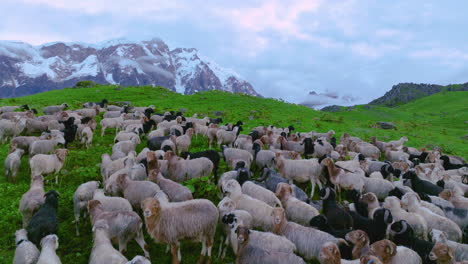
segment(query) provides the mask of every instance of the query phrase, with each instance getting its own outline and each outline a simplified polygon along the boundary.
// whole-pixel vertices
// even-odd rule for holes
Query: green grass
[[[410,140],[407,145],[417,147],[438,146],[448,153],[468,157],[467,141],[459,138],[467,134],[468,108],[468,92],[446,92],[426,97],[396,108],[357,106],[354,110],[335,113],[326,113],[272,99],[264,99],[238,94],[232,94],[216,91],[187,95],[176,94],[163,88],[143,87],[120,88],[113,86],[100,86],[91,88],[57,90],[24,97],[0,100],[0,105],[20,105],[25,103],[40,110],[44,106],[67,102],[72,109],[79,108],[84,101],[99,101],[106,97],[110,102],[129,101],[134,105],[140,106],[155,105],[157,112],[186,108],[186,117],[194,114],[214,116],[212,111],[223,111],[223,121],[235,122],[243,119],[245,133],[255,126],[264,125],[286,126],[293,125],[299,131],[327,131],[333,128],[339,137],[344,131],[367,140],[374,135],[385,141],[399,138],[404,135]],[[100,131],[98,127],[91,149],[86,150],[76,142],[70,145],[70,154],[59,176],[60,184],[46,183],[46,190],[55,189],[60,192],[59,218],[60,224],[59,234],[60,244],[58,251],[63,263],[87,263],[92,245],[91,225],[85,220],[80,226],[81,236],[76,238],[73,223],[73,193],[79,184],[92,180],[100,180],[99,166],[101,154],[111,152],[113,137],[111,130],[105,137],[99,137]],[[17,209],[22,195],[28,190],[30,181],[29,168],[25,157],[16,183],[6,182],[5,177],[0,177],[0,233],[0,263],[11,263],[15,251],[14,231],[21,228],[21,216]],[[204,178],[185,183],[195,190],[194,197],[207,197],[217,204],[218,200],[215,187]],[[164,253],[165,246],[155,243],[146,235],[146,240],[150,247],[152,263],[170,263],[170,256]],[[182,255],[184,263],[193,263],[197,260],[201,246],[197,243],[182,243]],[[384,130],[371,127],[376,121],[390,121],[397,125],[398,130]],[[191,150],[196,151],[207,149],[206,139],[199,138],[193,142]],[[130,258],[143,253],[135,243],[131,241],[126,256]],[[8,145],[0,145],[0,160],[4,160],[8,152]],[[231,251],[222,263],[234,262]],[[213,254],[218,253],[219,237],[218,232]],[[225,164],[221,164],[220,172],[225,171]],[[142,150],[146,140],[137,148]]]

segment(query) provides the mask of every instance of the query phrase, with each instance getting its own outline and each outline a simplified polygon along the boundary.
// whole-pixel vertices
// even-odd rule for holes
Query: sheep
[[[236,180],[229,180],[224,183],[222,187],[224,194],[228,197],[233,200],[236,205],[236,209],[248,211],[252,216],[252,223],[253,227],[259,227],[264,230],[270,230],[273,225],[271,215],[273,207],[260,200],[253,198],[248,195],[242,193],[241,187]]]
[[[132,140],[121,141],[113,145],[112,150],[114,152],[121,152],[125,154],[126,155],[128,155],[129,152],[134,151],[135,151],[135,149],[138,144],[139,138],[132,138]]]
[[[57,235],[53,234],[52,235],[48,235],[44,237],[41,241],[41,247],[42,247],[40,255],[37,264],[61,264],[61,262],[59,258],[56,253],[56,249],[59,247],[58,239]]]
[[[30,159],[29,162],[31,170],[31,176],[33,177],[37,175],[44,175],[48,174],[55,173],[55,183],[58,184],[58,173],[64,165],[65,159],[69,151],[65,149],[57,149],[54,154],[51,155],[39,154]]]
[[[330,187],[326,187],[319,191],[320,198],[323,202],[323,214],[327,217],[331,227],[335,229],[342,230],[351,229],[353,226],[353,220],[350,214],[344,210],[337,204],[335,200],[336,194],[333,189],[329,188]]]
[[[94,108],[92,107],[101,108],[105,108],[107,106],[108,102],[108,100],[103,98],[101,102],[87,102],[83,104],[83,108]]]
[[[455,223],[447,218],[438,215],[426,208],[421,206],[420,200],[416,193],[406,193],[402,199],[402,206],[410,212],[417,213],[424,217],[427,223],[428,229],[438,229],[446,232],[451,240],[458,241],[462,238],[462,232],[459,226]]]
[[[386,180],[375,178],[367,177],[363,177],[364,185],[363,192],[371,192],[375,194],[378,198],[379,199],[383,199],[388,196],[389,192],[394,189],[394,185],[390,182]]]
[[[218,258],[224,259],[229,241],[233,248],[234,253],[238,252],[237,251],[237,243],[234,242],[238,241],[233,237],[232,230],[233,226],[242,225],[251,228],[252,226],[252,216],[247,211],[243,210],[236,210],[236,204],[228,197],[224,197],[218,204],[219,218],[220,216],[219,222],[223,223],[222,228],[225,238],[221,237],[220,245],[219,249]],[[223,249],[223,243],[224,242],[225,246]]]
[[[109,236],[109,227],[105,220],[96,221],[96,222],[93,226],[92,230],[94,234],[93,237],[93,247],[91,252],[89,264],[100,264],[105,263],[122,264],[126,264],[128,260],[118,251],[113,247]]]
[[[444,206],[436,205],[443,209],[442,210],[445,216],[446,217],[454,222],[463,230],[467,227],[468,227],[468,210],[464,209],[456,208],[452,205],[453,206]],[[434,200],[431,196],[431,200],[434,201]]]
[[[204,157],[207,158],[212,161],[213,165],[213,173],[215,180],[215,184],[219,183],[218,182],[218,174],[217,172],[219,167],[220,157],[220,156],[217,151],[213,150],[204,150],[206,151],[196,152],[181,152],[180,157],[184,159],[188,159],[186,158],[192,159]]]
[[[45,194],[45,202],[33,216],[29,222],[26,228],[30,241],[34,243],[37,247],[43,237],[49,234],[56,234],[58,230],[57,216],[58,202],[58,197],[59,195],[56,191],[52,190]]]
[[[118,110],[119,111],[106,111],[108,112],[104,113],[103,118],[116,118],[121,116],[122,115],[122,111]]]
[[[362,256],[360,259],[360,264],[383,264],[379,259],[378,257],[371,255],[365,255],[367,256]]]
[[[100,121],[101,129],[101,137],[104,136],[105,130],[108,128],[115,128],[117,133],[118,128],[120,127],[124,120],[123,119],[123,114],[118,117],[112,118],[104,118]]]
[[[120,174],[117,178],[117,183],[119,188],[121,189],[124,196],[130,203],[135,210],[139,210],[141,202],[148,197],[154,197],[157,191],[161,190],[157,184],[150,181],[134,181],[128,178],[128,176],[124,174]]]
[[[455,164],[451,163],[450,157],[445,155],[443,156],[441,156],[440,159],[441,160],[443,161],[443,166],[445,170],[449,170],[458,169],[465,167],[468,167],[468,165],[466,164],[460,163],[462,164]]]
[[[361,230],[354,230],[354,231],[347,233],[345,237],[347,241],[351,242],[353,244],[352,255],[352,259],[358,259],[362,256],[366,255],[370,253],[370,243],[369,238],[366,232]]]
[[[44,189],[43,176],[38,175],[33,177],[30,188],[26,193],[22,195],[22,197],[20,201],[19,210],[22,215],[23,228],[27,227],[31,218],[39,208],[43,205],[45,200],[44,197]]]
[[[292,252],[277,251],[279,250],[265,248],[265,243],[269,243],[271,240],[261,241],[263,240],[258,241],[255,236],[250,230],[246,228],[241,226],[236,230],[239,247],[237,253],[236,264],[247,264],[278,263],[305,264],[304,260],[296,255]]]
[[[286,140],[283,136],[279,136],[277,140],[277,143],[280,144],[280,149],[283,150],[294,151],[301,154],[304,154],[304,145],[300,142],[290,141]]]
[[[374,136],[370,138],[371,143],[377,147],[381,152],[385,152],[386,148],[389,146],[391,146],[392,145],[386,142],[376,140],[378,139]]]
[[[175,152],[177,151],[176,146],[176,136],[170,136],[168,139],[164,140],[161,144],[161,150],[166,151],[170,150]]]
[[[55,151],[55,147],[59,144],[65,145],[65,140],[63,136],[61,135],[57,135],[50,138],[51,139],[41,140],[37,140],[33,142],[32,142],[29,148],[29,156],[32,157],[37,154],[49,154]]]
[[[308,204],[304,202],[299,200],[292,195],[293,191],[291,186],[286,183],[279,183],[277,186],[276,195],[280,199],[281,203],[285,210],[287,218],[292,221],[305,226],[309,225],[311,219],[319,214],[318,210]]]
[[[420,256],[414,251],[408,248],[401,246],[397,246],[392,242],[390,240],[384,239],[371,244],[371,253],[378,257],[384,264],[399,264],[403,263],[408,264],[422,264],[422,260]]]
[[[339,243],[344,242],[344,240],[336,238],[329,234],[313,228],[307,227],[291,222],[287,221],[284,210],[283,208],[274,208],[270,216],[274,225],[273,228],[273,233],[284,236],[285,237],[296,245],[297,253],[307,260],[314,259],[318,259],[321,245],[327,242]]]
[[[3,145],[4,144],[5,144],[8,138],[12,137],[12,138],[17,136],[22,133],[22,132],[27,124],[27,122],[29,119],[27,120],[23,118],[22,117],[19,121],[15,122],[7,120],[1,119],[0,120],[0,139]]]
[[[416,193],[421,194],[425,194],[437,196],[440,192],[444,191],[442,190],[444,189],[428,181],[422,180],[418,177],[414,171],[407,171],[403,176],[404,179],[408,179],[412,185],[410,186]]]
[[[392,147],[396,149],[400,149],[403,145],[405,143],[408,141],[408,138],[404,136],[402,137],[398,140],[393,141],[389,141],[388,144],[392,146]]]
[[[88,150],[92,142],[93,138],[93,132],[91,128],[87,126],[81,131],[81,143],[86,146],[86,147]]]
[[[190,147],[191,143],[191,138],[193,134],[193,128],[189,128],[184,135],[181,136],[176,138],[176,148],[179,154],[184,151],[188,151]]]
[[[88,210],[91,217],[91,221],[93,225],[100,220],[105,220],[107,225],[109,226],[108,233],[110,239],[117,238],[119,245],[119,252],[125,252],[129,241],[133,239],[137,242],[144,252],[145,257],[149,257],[149,253],[146,248],[147,248],[143,235],[142,228],[142,221],[138,214],[132,211],[104,211],[101,202],[97,200],[90,200],[88,203]]]
[[[446,244],[451,248],[454,250],[454,257],[456,261],[460,261],[467,260],[468,258],[468,245],[466,244],[458,243],[448,239],[446,233],[442,231],[436,229],[432,229],[431,233],[432,242],[437,243],[441,243]]]
[[[209,159],[204,157],[190,160],[186,160],[180,159],[171,151],[167,151],[164,158],[167,160],[167,167],[169,174],[169,178],[174,181],[179,182],[185,181],[189,179],[202,177],[210,175],[213,169],[213,163]]]
[[[20,168],[21,162],[21,158],[25,151],[22,149],[16,149],[15,151],[9,154],[8,155],[4,162],[4,169],[7,180],[11,178],[15,183],[17,174]]]
[[[384,153],[385,153],[385,158],[390,161],[392,162],[399,161],[405,161],[409,160],[409,154],[408,154],[402,150],[395,151],[392,147],[387,147],[387,148]]]
[[[387,209],[381,208],[374,211],[372,219],[364,217],[353,211],[349,211],[349,214],[352,216],[353,220],[354,229],[358,229],[364,231],[369,235],[370,243],[386,238],[387,226],[393,222],[393,218],[391,212]]]
[[[240,129],[240,127],[235,127],[232,131],[228,131],[224,130],[221,129],[216,132],[216,136],[218,147],[221,147],[221,144],[225,144],[229,146],[230,147],[232,147],[234,142],[235,141],[237,136]]]
[[[10,112],[14,112],[15,110],[23,108],[24,109],[29,110],[29,106],[27,105],[24,105],[20,106],[4,106],[0,107],[0,114]]]
[[[111,160],[111,157],[107,154],[103,154],[101,157],[102,160],[101,165],[101,175],[103,179],[104,184],[110,176],[116,172],[126,167],[126,165],[130,165],[133,164],[134,155],[131,152],[130,155],[126,157],[120,158],[116,160]]]
[[[312,144],[310,151],[313,157],[319,158],[326,155],[329,156],[334,150],[332,145],[323,138],[319,138],[314,142]],[[306,144],[308,140],[306,138],[304,144]]]
[[[65,103],[60,104],[62,105],[58,105],[48,106],[44,108],[43,109],[43,113],[46,115],[52,115],[62,111],[68,107],[69,106]]]
[[[416,236],[421,239],[426,240],[428,239],[428,229],[426,220],[420,215],[415,213],[411,213],[406,211],[401,208],[400,200],[397,198],[392,196],[388,196],[385,200],[383,207],[390,210],[395,221],[405,220],[409,224],[410,224]]]
[[[289,180],[289,183],[292,184],[294,180],[301,183],[308,181],[310,181],[312,186],[311,191],[310,197],[313,197],[314,192],[316,183],[321,190],[322,185],[319,179],[322,169],[317,159],[301,160],[286,160],[281,154],[277,153],[275,158],[276,162],[276,166],[281,176]]]
[[[265,185],[266,186],[264,187],[273,192],[276,192],[278,183],[288,183],[288,180],[287,180],[283,178],[273,170],[268,168],[264,168],[262,171],[261,177],[257,180],[262,181],[264,181]],[[293,196],[302,201],[308,203],[310,202],[310,200],[305,192],[300,188],[293,184],[289,185],[292,187],[293,192]]]
[[[437,181],[437,185],[445,189],[448,189],[455,192],[460,193],[463,197],[463,194],[468,193],[468,185],[463,183],[460,176],[460,181],[457,181],[450,179],[450,176],[443,176],[443,178],[441,180]],[[468,173],[467,176],[465,177],[468,177]]]
[[[351,142],[349,148],[351,150],[362,154],[366,157],[374,159],[379,159],[380,155],[380,150],[375,146],[369,143],[365,142]]]
[[[35,137],[37,136],[17,136],[19,137],[15,137],[10,140],[10,153],[16,150],[17,149],[23,149],[25,152],[26,154],[29,150],[29,147],[31,143],[35,141],[36,140],[43,139],[47,136]]]
[[[280,200],[276,197],[274,193],[269,190],[258,185],[250,181],[247,181],[242,183],[242,193],[246,194],[253,198],[263,201],[269,205],[273,207],[282,207]]]
[[[439,194],[439,197],[451,202],[454,206],[456,208],[458,208],[468,210],[468,198],[463,197],[463,195],[456,191],[448,190],[446,189]]]
[[[359,264],[361,260],[349,260],[341,259],[341,255],[340,251],[338,247],[335,243],[329,242],[325,242],[320,249],[319,255],[318,259],[319,259],[321,264]]]
[[[204,257],[208,255],[207,263],[211,263],[211,253],[214,237],[219,216],[217,208],[211,201],[203,199],[197,199],[175,203],[164,203],[155,198],[148,198],[143,201],[141,205],[145,219],[146,229],[155,242],[170,244],[172,256],[172,263],[179,263],[182,257],[177,255],[180,240],[187,239],[201,241],[203,246],[199,261],[198,263],[202,263]]]
[[[248,151],[240,149],[233,148],[229,148],[225,146],[222,147],[223,158],[227,163],[231,163],[231,167],[233,165],[232,161],[236,160],[239,161],[243,161],[245,162],[247,166],[245,167],[251,167],[249,166],[253,160],[253,158],[252,154]]]
[[[390,228],[390,232],[392,235],[392,239],[395,244],[407,247],[417,252],[424,262],[425,263],[431,263],[429,256],[430,252],[434,245],[434,243],[419,239],[415,237],[413,230],[410,224],[409,224],[404,220],[400,220],[393,223]]]
[[[88,201],[93,199],[94,193],[99,187],[99,182],[97,181],[90,181],[80,185],[76,190],[73,197],[74,209],[74,219],[76,231],[76,235],[79,236],[79,229],[78,227],[80,215],[82,211],[86,208]],[[86,210],[85,212],[85,217],[86,215]]]
[[[362,192],[364,185],[364,181],[365,173],[362,169],[358,168],[354,171],[350,171],[340,168],[336,166],[331,158],[326,158],[320,163],[326,165],[330,181],[332,183],[338,188],[338,192],[341,193],[341,187],[348,190],[353,189]]]
[[[33,264],[37,263],[40,253],[36,245],[29,241],[27,235],[27,231],[24,229],[20,229],[15,232],[15,240],[16,248],[13,261],[13,264]]]
[[[133,259],[126,263],[127,264],[151,264],[150,260],[142,256],[135,256]]]
[[[452,248],[445,244],[441,243],[436,243],[430,253],[429,257],[432,261],[436,261],[437,264],[454,264],[461,263],[459,264],[468,263],[465,261],[459,262],[455,262],[454,253]]]
[[[103,209],[106,211],[131,211],[133,210],[131,205],[127,199],[121,197],[117,197],[105,196],[104,191],[101,189],[96,189],[94,192],[92,199],[100,201]]]

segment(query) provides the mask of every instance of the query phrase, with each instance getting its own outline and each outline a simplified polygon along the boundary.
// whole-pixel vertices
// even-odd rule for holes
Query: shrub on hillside
[[[75,84],[74,88],[86,88],[98,86],[99,84],[95,82],[86,80],[87,81],[81,81]]]

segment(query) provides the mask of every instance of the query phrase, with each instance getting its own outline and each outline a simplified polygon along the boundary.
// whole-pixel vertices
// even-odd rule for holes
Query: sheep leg
[[[311,180],[311,191],[310,198],[313,199],[313,197],[315,189],[315,182],[312,178]]]
[[[128,238],[124,237],[118,237],[119,249],[119,251],[123,254],[125,254],[127,250],[127,248]]]
[[[166,255],[169,251],[170,249],[170,244],[167,244],[165,251]]]
[[[171,243],[171,250],[172,260],[172,264],[178,264],[180,263],[178,257],[177,250],[178,252],[178,243]]]
[[[224,237],[221,236],[220,244],[219,246],[219,250],[217,258],[219,259],[221,256],[223,247]]]
[[[79,230],[78,224],[79,222],[79,215],[75,215],[75,222],[74,220],[75,224],[76,232],[76,236],[79,236],[80,235]]]
[[[142,231],[140,230],[135,238],[135,240],[139,245],[142,249],[144,251],[145,257],[149,259],[150,257],[148,250],[148,246],[146,245]]]
[[[229,244],[230,238],[231,237],[227,236],[224,245],[225,243],[225,246],[222,253],[221,258],[222,259],[224,259],[226,254],[227,249]],[[210,250],[211,252],[211,247]]]
[[[211,257],[213,242],[212,238],[207,238],[206,242],[207,252],[208,257],[206,263],[207,264],[211,264]]]

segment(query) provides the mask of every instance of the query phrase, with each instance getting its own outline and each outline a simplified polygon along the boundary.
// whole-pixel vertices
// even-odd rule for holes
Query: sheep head
[[[219,211],[224,212],[230,212],[236,209],[236,204],[233,200],[228,197],[224,197],[219,203],[218,205]]]
[[[382,264],[382,263],[376,256],[370,255],[365,255],[360,258],[360,263],[363,264]]]
[[[128,178],[127,179],[127,174],[123,174],[125,173],[118,175],[116,180],[117,184],[120,188],[125,189],[124,186],[126,185]]]
[[[397,249],[396,244],[389,240],[385,239],[373,243],[370,247],[370,251],[382,261],[382,262],[387,263],[396,255],[397,251]]]
[[[319,195],[321,200],[335,200],[336,195],[334,190],[333,189],[329,187],[325,187],[319,191]]]
[[[328,221],[327,217],[323,215],[317,215],[311,219],[309,223],[311,227],[314,227],[321,230],[322,229],[326,227],[327,227]]]
[[[101,208],[102,204],[99,200],[90,200],[89,202],[88,200],[88,204],[87,207],[89,212],[91,212],[95,209],[97,208]]]
[[[240,185],[236,180],[232,179],[226,182],[222,185],[222,189],[224,194],[229,196],[230,194],[235,193],[240,193],[241,191],[241,187]]]
[[[432,242],[436,242],[447,243],[448,237],[446,233],[440,230],[434,229],[432,229],[430,233],[430,234],[432,238]]]
[[[380,208],[374,211],[373,218],[375,221],[382,222],[388,225],[389,223],[390,225],[393,221],[393,217],[390,211],[390,210],[384,208]]]
[[[337,245],[336,244],[331,242],[328,242],[323,245],[321,249],[320,248],[319,258],[321,261],[321,263],[334,264],[340,264],[341,262],[341,255]]]
[[[285,212],[283,208],[277,207],[272,209],[271,217],[273,218],[273,231],[274,233],[278,233],[279,232],[281,227],[285,221]]]
[[[15,239],[16,245],[19,241],[23,240],[27,240],[27,233],[26,229],[20,229],[15,232]]]
[[[439,197],[448,201],[452,201],[451,200],[453,197],[453,191],[448,189],[443,190],[440,194],[439,192]]]
[[[393,233],[400,235],[404,235],[409,238],[410,237],[412,237],[413,233],[413,231],[410,225],[404,220],[399,220],[401,221],[394,222],[391,226],[390,228]]]
[[[361,230],[354,230],[354,231],[347,233],[345,237],[346,240],[351,242],[356,245],[362,246],[368,243],[369,243],[369,238],[366,232]]]
[[[58,192],[54,190],[51,190],[44,194],[45,199],[45,203],[52,205],[53,207],[57,209],[58,207],[58,197],[60,196]]]
[[[433,261],[437,261],[437,263],[453,263],[451,262],[454,258],[454,254],[453,249],[446,244],[442,243],[436,243],[432,249],[432,250],[429,255],[429,258]]]
[[[292,192],[292,189],[290,185],[286,183],[279,183],[277,186],[275,194],[280,200],[287,199],[291,196]]]
[[[58,236],[54,234],[50,234],[52,235],[48,235],[43,238],[42,239],[40,243],[41,247],[44,248],[48,246],[50,246],[55,250],[57,249],[59,245],[58,240]]]
[[[397,197],[393,196],[390,196],[386,197],[384,202],[383,207],[387,209],[401,209],[401,206],[400,201]]]
[[[368,193],[363,194],[360,200],[360,201],[369,205],[377,205],[378,208],[378,201],[377,197],[374,193],[370,192]]]
[[[160,202],[155,198],[149,197],[151,198],[147,198],[141,202],[141,207],[143,211],[143,214],[145,218],[149,218],[150,217],[159,215],[161,208]]]
[[[55,149],[55,154],[60,162],[62,163],[64,162],[67,155],[68,154],[68,150],[66,149],[57,149],[56,151]]]

